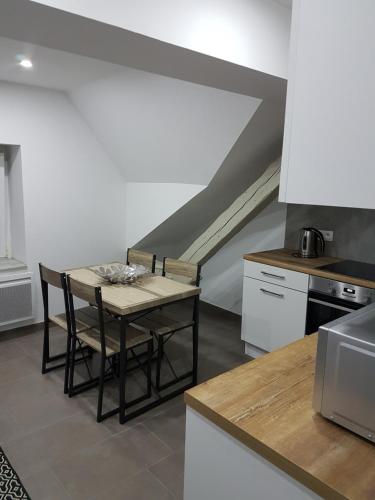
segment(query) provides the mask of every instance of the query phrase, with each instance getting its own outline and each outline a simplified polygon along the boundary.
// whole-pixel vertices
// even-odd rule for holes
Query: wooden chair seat
[[[132,323],[133,326],[141,331],[145,332],[150,332],[158,336],[163,336],[174,332],[180,330],[193,326],[193,320],[179,321],[170,317],[163,313],[158,311],[155,311],[141,318],[137,319],[135,323]]]
[[[81,332],[94,327],[98,325],[98,319],[97,310],[92,307],[86,307],[76,311],[75,315],[76,323],[76,327],[77,333]],[[67,314],[63,313],[58,315],[50,315],[49,320],[62,328],[67,331],[67,326],[66,315]],[[105,322],[114,321],[113,317],[109,315],[105,315]]]
[[[116,321],[106,325],[105,333],[106,345],[106,356],[108,357],[120,352],[120,328],[118,322]],[[126,349],[131,349],[143,344],[149,342],[151,337],[149,333],[145,333],[129,325],[126,330]],[[77,331],[77,337],[86,344],[98,352],[101,352],[100,331],[96,327],[79,333]]]

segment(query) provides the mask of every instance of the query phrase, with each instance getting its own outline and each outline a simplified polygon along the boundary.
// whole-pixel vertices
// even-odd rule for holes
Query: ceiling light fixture
[[[32,60],[24,58],[26,59],[22,59],[19,63],[23,68],[25,68],[29,69],[33,67],[33,65]]]

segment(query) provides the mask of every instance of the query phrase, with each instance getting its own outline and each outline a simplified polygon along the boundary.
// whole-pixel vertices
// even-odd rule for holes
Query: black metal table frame
[[[119,385],[119,406],[107,412],[102,415],[101,421],[119,413],[119,423],[123,424],[132,419],[154,408],[184,392],[197,384],[198,366],[199,317],[199,307],[200,295],[198,294],[168,302],[160,306],[155,306],[139,310],[139,311],[122,315],[116,312],[120,323],[120,351],[119,355],[120,361],[118,381]],[[132,360],[127,360],[126,347],[126,331],[129,324],[134,320],[135,314],[147,314],[162,307],[184,302],[193,299],[193,359],[192,380],[187,384],[163,396],[160,393],[154,386],[152,397],[157,395],[157,399],[137,409],[127,413],[127,409],[147,399],[143,396],[129,403],[126,402],[126,383],[127,363]],[[78,386],[75,395],[91,388],[97,384],[96,379],[89,382],[84,382]],[[110,307],[107,309],[111,313]]]

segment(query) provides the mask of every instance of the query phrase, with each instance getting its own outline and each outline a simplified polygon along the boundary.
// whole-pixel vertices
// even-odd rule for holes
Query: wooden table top
[[[200,288],[156,275],[147,275],[134,284],[130,285],[114,284],[110,284],[88,268],[79,268],[67,271],[71,277],[83,283],[94,286],[101,286],[103,302],[105,308],[116,314],[124,316],[150,308],[156,307],[180,300],[200,294]]]
[[[242,257],[247,260],[292,270],[303,273],[322,277],[328,279],[345,282],[369,288],[375,288],[375,281],[352,277],[343,274],[335,273],[318,269],[321,266],[341,261],[345,259],[326,256],[309,259],[297,257],[295,256],[296,250],[282,248],[274,250],[266,251],[255,253],[246,254]]]
[[[375,446],[354,434],[316,414],[312,407],[312,399],[317,338],[314,334],[230,371],[185,392],[186,404],[294,478],[326,499],[375,499]]]

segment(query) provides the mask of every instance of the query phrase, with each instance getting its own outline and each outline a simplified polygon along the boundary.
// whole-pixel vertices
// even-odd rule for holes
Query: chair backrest
[[[197,264],[194,264],[180,260],[167,257],[164,257],[163,262],[163,276],[169,277],[173,279],[180,277],[186,278],[183,281],[187,282],[195,286],[199,286],[200,278],[200,274],[201,266]]]
[[[155,271],[156,255],[151,253],[130,248],[127,251],[127,265],[132,264],[139,264],[144,266],[150,269],[153,274]]]
[[[70,294],[87,302],[91,304],[97,304],[97,295],[96,290],[101,287],[93,287],[95,286],[85,284],[68,276],[68,290]]]
[[[66,274],[63,272],[59,272],[46,267],[43,264],[39,263],[39,269],[40,273],[42,294],[44,313],[44,319],[45,323],[48,322],[49,312],[49,303],[48,286],[50,285],[57,288],[62,289],[63,292],[65,309],[68,326],[69,329],[69,306],[67,289]]]
[[[41,281],[58,288],[63,289],[64,286],[65,274],[48,268],[42,264],[40,263],[39,262],[39,266]]]
[[[100,333],[101,349],[104,354],[106,351],[105,342],[104,319],[103,304],[102,302],[101,287],[95,287],[81,282],[72,278],[68,274],[67,279],[67,286],[69,298],[70,320],[71,318],[72,334],[75,339],[77,333],[76,329],[75,310],[73,297],[76,297],[87,302],[91,305],[97,305],[99,328]]]

